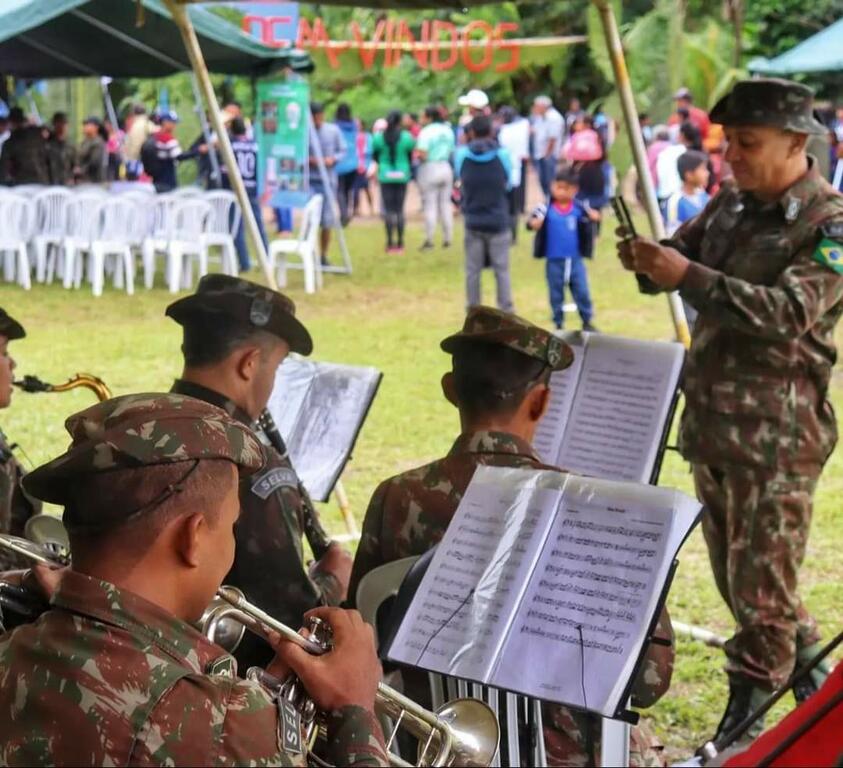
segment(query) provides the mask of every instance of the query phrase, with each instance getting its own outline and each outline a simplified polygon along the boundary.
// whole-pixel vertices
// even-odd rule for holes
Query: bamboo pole
[[[242,209],[243,222],[260,260],[267,283],[271,289],[277,290],[277,284],[268,259],[266,248],[264,244],[234,155],[226,128],[222,121],[220,110],[198,40],[185,7],[174,0],[165,0],[173,19],[181,34],[188,56],[204,97],[212,125],[217,135],[221,156],[228,170],[229,180]]]
[[[666,236],[652,178],[650,174],[646,156],[646,150],[638,122],[638,116],[616,20],[610,0],[592,0],[599,13],[620,99],[634,161],[644,196],[644,205],[653,237],[659,241]],[[686,348],[690,346],[690,333],[682,302],[677,292],[673,291],[667,294],[669,306],[677,338]]]

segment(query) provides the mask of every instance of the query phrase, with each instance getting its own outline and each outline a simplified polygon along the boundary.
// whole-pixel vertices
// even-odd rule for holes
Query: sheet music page
[[[320,363],[298,359],[288,359],[279,368],[268,407],[286,443],[294,467],[310,495],[317,501],[326,501],[350,454],[378,386],[381,374],[373,368]]]
[[[570,415],[587,345],[588,334],[569,332],[560,335],[574,349],[574,360],[567,369],[554,372],[551,376],[551,395],[548,409],[538,425],[533,441],[533,446],[537,454],[545,464],[556,466],[566,425]]]
[[[658,454],[662,435],[684,361],[684,348],[678,343],[647,342],[593,333],[589,338],[570,416],[567,422],[556,464],[566,470],[594,477],[645,483],[650,481]]]
[[[443,539],[440,544],[389,650],[389,659],[426,669],[478,681],[486,680],[498,653],[560,501],[566,476],[558,472],[478,467],[474,476]]]
[[[699,515],[700,503],[672,489],[570,476],[558,511],[492,676],[493,685],[544,699],[595,711],[607,716],[614,716],[639,656],[673,560]],[[523,659],[541,659],[541,664],[525,664]]]

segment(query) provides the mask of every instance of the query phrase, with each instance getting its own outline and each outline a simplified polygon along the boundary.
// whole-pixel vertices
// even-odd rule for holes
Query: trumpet
[[[29,393],[65,392],[78,387],[85,387],[94,392],[100,402],[110,399],[113,395],[105,382],[98,377],[85,373],[78,373],[65,382],[57,385],[47,383],[32,375],[25,375],[21,380],[13,381],[13,385]]]
[[[417,761],[411,763],[390,752],[390,763],[394,766],[465,766],[481,768],[490,765],[498,749],[500,729],[496,716],[490,707],[480,700],[465,698],[449,701],[433,713],[389,686],[379,682],[375,702],[376,714],[394,723],[386,743],[388,752],[402,727],[418,741]],[[327,653],[331,647],[330,627],[317,619],[310,620],[309,637],[304,637],[248,601],[238,588],[222,585],[201,618],[197,628],[209,639],[231,653],[235,651],[247,628],[267,641],[270,631],[316,655]],[[311,747],[323,731],[324,718],[296,676],[292,674],[282,681],[254,666],[247,671],[247,678],[259,682],[271,695],[292,703],[300,714],[304,740]],[[41,563],[66,565],[68,560],[57,557],[56,551],[46,545],[0,533],[0,545]]]
[[[389,686],[379,682],[375,702],[375,712],[395,723],[385,744],[389,751],[402,727],[418,740],[419,745],[416,763],[409,763],[390,752],[390,761],[392,766],[489,766],[497,750],[500,732],[496,716],[489,706],[479,700],[467,698],[450,701],[433,713]],[[211,640],[217,642],[217,633],[223,621],[233,621],[266,639],[270,630],[315,655],[325,654],[331,647],[330,628],[318,619],[312,619],[307,639],[248,601],[239,589],[222,585],[217,593],[217,598],[201,620],[201,630]],[[291,675],[283,681],[277,681],[258,668],[250,668],[246,676],[263,683],[271,692],[294,704],[300,713],[306,742],[312,744],[320,729],[318,712],[296,677]],[[230,627],[224,629],[225,640],[231,640]]]

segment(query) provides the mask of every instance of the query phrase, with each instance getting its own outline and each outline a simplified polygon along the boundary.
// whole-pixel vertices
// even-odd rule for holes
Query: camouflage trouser
[[[727,670],[731,675],[750,679],[761,688],[772,689],[781,685],[793,671],[797,644],[807,646],[819,641],[817,626],[797,595],[797,574],[804,557],[812,510],[813,495],[821,470],[818,464],[813,471],[796,474],[749,468],[719,468],[694,464],[694,477],[698,497],[706,508],[702,523],[716,584],[736,620],[737,632],[726,644]]]
[[[547,765],[574,768],[599,765],[601,733],[601,721],[599,717],[573,711],[563,706],[546,703],[542,708]],[[665,765],[662,746],[643,720],[630,729],[630,767],[635,768],[657,768]]]

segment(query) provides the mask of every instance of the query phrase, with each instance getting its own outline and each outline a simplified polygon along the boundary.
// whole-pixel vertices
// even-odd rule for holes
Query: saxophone
[[[98,377],[85,373],[78,373],[62,384],[49,384],[32,375],[25,375],[21,380],[13,381],[13,385],[28,393],[65,392],[78,387],[85,387],[94,392],[100,402],[110,399],[113,395],[105,382]]]

